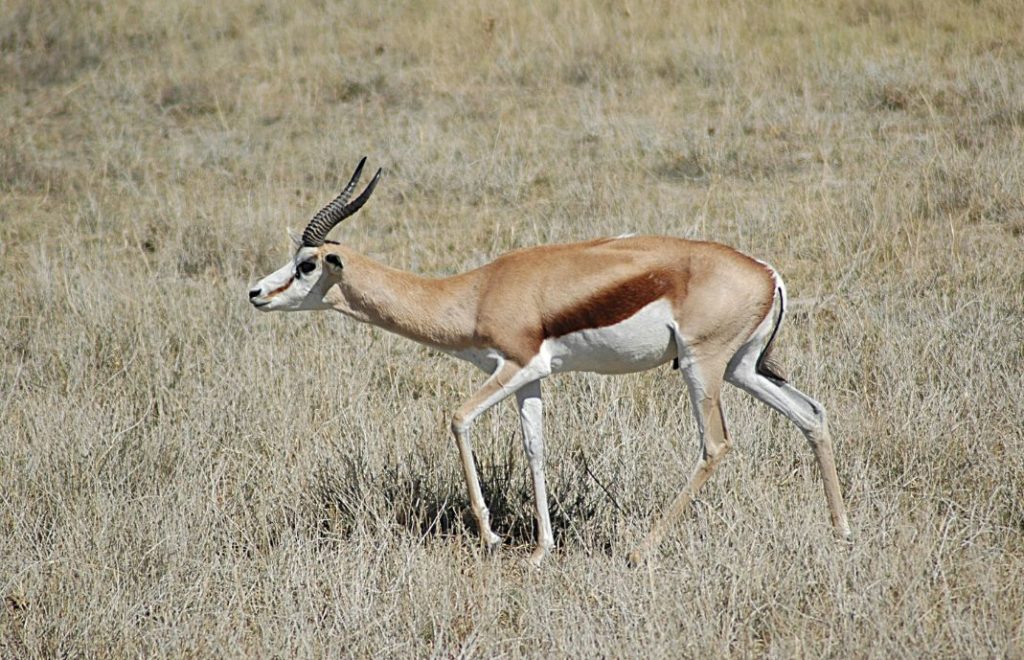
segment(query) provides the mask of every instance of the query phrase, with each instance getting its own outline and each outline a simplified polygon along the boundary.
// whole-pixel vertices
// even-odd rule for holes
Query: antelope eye
[[[308,274],[314,270],[315,270],[316,266],[315,262],[311,261],[300,262],[297,269],[300,274]]]

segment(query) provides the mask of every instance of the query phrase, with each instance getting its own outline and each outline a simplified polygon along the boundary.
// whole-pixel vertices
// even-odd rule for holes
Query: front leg
[[[490,527],[489,512],[483,497],[473,455],[469,431],[475,419],[492,406],[513,393],[527,381],[523,376],[524,372],[520,366],[510,361],[502,361],[492,375],[483,385],[454,415],[451,426],[458,448],[471,506],[477,522],[482,541],[489,550],[494,550],[501,544],[501,539]]]
[[[542,405],[540,380],[529,383],[516,392],[522,427],[524,448],[528,459],[534,490],[537,527],[537,544],[529,560],[533,565],[539,566],[547,551],[554,547],[554,543],[548,508],[544,470],[544,449],[542,427]]]
[[[483,497],[474,460],[468,428],[460,426],[457,422],[453,421],[452,428],[459,451],[464,476],[467,486],[471,507],[477,522],[482,542],[489,551],[494,551],[501,545],[501,539],[490,527],[489,511]]]

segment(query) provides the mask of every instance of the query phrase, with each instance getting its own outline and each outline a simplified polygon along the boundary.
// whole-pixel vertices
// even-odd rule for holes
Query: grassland
[[[8,0],[0,18],[0,656],[687,656],[1022,657],[1024,648],[1024,16],[1016,2],[833,1],[827,2],[380,2],[92,2]],[[682,380],[669,369],[628,377],[569,376],[546,382],[549,476],[558,551],[538,572],[522,567],[532,534],[529,484],[512,407],[502,405],[478,424],[476,447],[495,526],[509,543],[496,558],[479,551],[448,423],[450,413],[481,379],[470,367],[336,315],[258,315],[245,302],[246,287],[288,257],[286,235],[333,195],[361,154],[388,171],[372,202],[334,236],[389,264],[430,274],[454,274],[516,247],[635,231],[720,240],[771,262],[785,275],[794,304],[777,349],[793,381],[827,405],[857,543],[833,542],[813,457],[796,429],[735,389],[725,394],[736,449],[649,566],[630,571],[624,556],[687,477],[698,448]]]

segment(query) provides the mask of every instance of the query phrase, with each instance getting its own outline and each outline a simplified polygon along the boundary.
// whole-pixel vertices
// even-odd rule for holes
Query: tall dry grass
[[[0,11],[0,591],[0,655],[464,656],[527,655],[1021,656],[1024,652],[1024,166],[1024,16],[1015,2],[838,1],[823,3],[387,3],[13,2]],[[849,548],[832,541],[814,460],[793,427],[735,390],[725,396],[735,451],[649,566],[628,571],[623,556],[684,481],[696,456],[696,437],[680,377],[667,369],[630,377],[568,376],[546,381],[549,476],[559,552],[538,572],[520,567],[532,534],[530,495],[514,414],[504,405],[480,421],[475,442],[496,527],[510,542],[496,559],[480,553],[446,420],[480,379],[470,368],[404,341],[329,315],[256,315],[244,301],[247,285],[286,259],[285,226],[300,227],[365,153],[389,171],[373,201],[336,236],[392,265],[438,275],[465,270],[514,247],[634,231],[718,239],[770,261],[783,272],[795,301],[778,349],[794,382],[827,405],[857,542]]]

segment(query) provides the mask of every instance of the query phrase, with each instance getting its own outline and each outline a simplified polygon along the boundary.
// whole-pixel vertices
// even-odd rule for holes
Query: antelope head
[[[326,240],[326,236],[336,225],[359,210],[370,197],[381,175],[380,168],[360,195],[349,202],[359,180],[366,158],[364,157],[359,163],[349,182],[336,198],[315,214],[299,238],[292,237],[295,244],[295,252],[289,261],[279,269],[258,281],[249,291],[250,304],[262,311],[291,311],[325,309],[329,307],[324,301],[325,294],[339,280],[344,266],[340,256],[330,248],[335,242]]]

